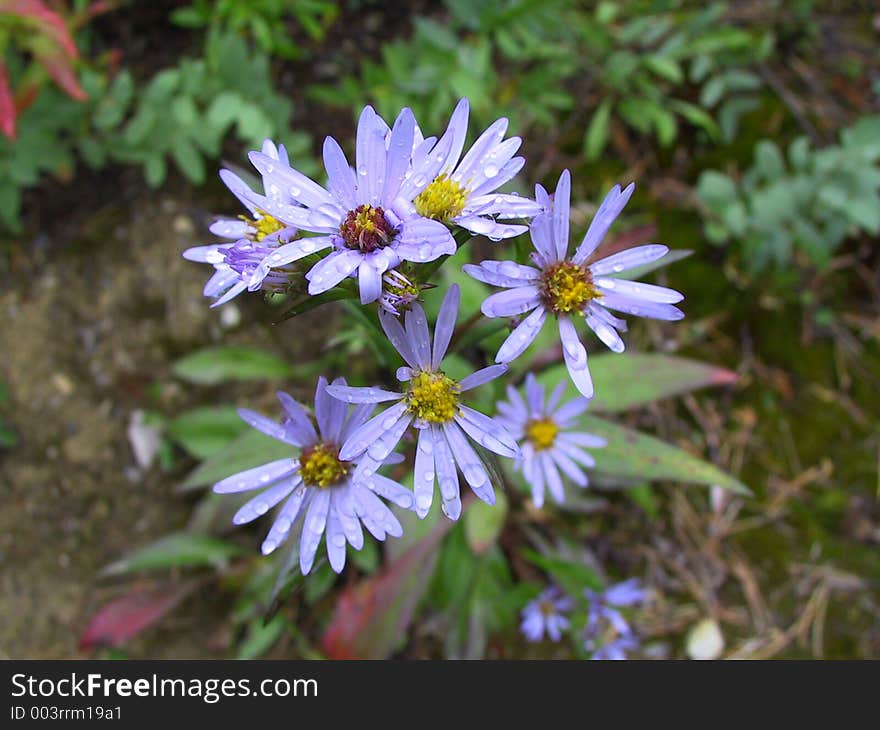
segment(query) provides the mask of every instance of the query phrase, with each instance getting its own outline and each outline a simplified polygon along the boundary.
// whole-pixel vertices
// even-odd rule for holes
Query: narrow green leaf
[[[176,533],[167,535],[152,543],[107,566],[101,571],[101,575],[117,575],[136,572],[186,567],[213,567],[219,569],[224,568],[232,557],[242,554],[243,550],[237,546],[216,538],[188,533]]]
[[[743,495],[750,495],[751,491],[735,478],[723,472],[714,465],[696,457],[681,449],[639,432],[614,424],[595,416],[585,416],[581,424],[584,430],[607,440],[605,448],[591,450],[597,462],[596,470],[617,477],[686,482],[721,487]]]
[[[237,436],[248,428],[233,406],[218,406],[193,409],[180,415],[167,424],[167,433],[194,457],[204,459],[216,453],[225,447]]]
[[[597,159],[604,149],[608,141],[610,130],[610,115],[612,107],[612,103],[611,99],[606,99],[597,109],[593,115],[590,122],[584,138],[584,149],[588,160],[593,160]]]
[[[188,382],[203,385],[213,385],[227,381],[283,378],[295,375],[296,371],[291,365],[275,355],[255,348],[239,346],[228,346],[205,349],[184,357],[175,363],[172,370],[176,376]]]
[[[481,501],[474,502],[464,515],[464,526],[466,541],[475,554],[484,554],[495,545],[504,525],[508,510],[508,502],[502,491],[496,489],[496,505],[489,505]]]

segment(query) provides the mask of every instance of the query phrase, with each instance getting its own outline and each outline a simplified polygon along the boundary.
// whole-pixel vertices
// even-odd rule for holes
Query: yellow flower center
[[[538,452],[552,447],[559,429],[552,419],[547,418],[530,421],[526,428],[526,436]]]
[[[600,297],[601,295],[593,284],[592,276],[588,268],[569,261],[565,261],[554,265],[544,271],[541,278],[540,291],[543,302],[548,309],[557,314],[575,311],[580,312],[590,300]]]
[[[420,193],[413,201],[415,208],[419,215],[443,222],[447,222],[462,213],[467,200],[468,191],[446,174],[441,174]]]
[[[244,216],[239,216],[241,220],[244,220],[255,232],[248,235],[248,237],[257,242],[262,241],[265,237],[278,231],[286,227],[281,221],[263,211],[258,211],[260,218],[251,219]]]
[[[410,383],[410,387],[406,397],[407,409],[419,419],[433,423],[446,423],[454,418],[459,398],[460,385],[441,372],[426,372],[422,371],[414,375]]]
[[[300,460],[300,475],[307,486],[326,488],[337,484],[349,471],[349,463],[340,461],[338,457],[338,448],[335,444],[319,443],[303,451]]]
[[[539,611],[544,617],[548,617],[552,616],[556,613],[556,609],[554,605],[551,601],[541,601],[539,604]]]

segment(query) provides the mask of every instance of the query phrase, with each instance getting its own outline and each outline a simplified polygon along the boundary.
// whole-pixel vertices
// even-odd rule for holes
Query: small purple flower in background
[[[453,113],[445,133],[430,151],[414,153],[412,169],[401,186],[401,197],[411,201],[415,212],[421,216],[461,227],[476,235],[484,235],[495,241],[521,235],[528,226],[498,223],[495,218],[507,220],[533,217],[542,211],[542,207],[535,201],[515,195],[494,193],[517,174],[524,164],[524,157],[513,157],[523,141],[518,136],[504,140],[509,120],[500,118],[482,133],[462,159],[462,154],[468,126],[469,104],[467,99],[461,99]]]
[[[625,659],[625,652],[639,647],[639,641],[619,609],[636,605],[645,601],[648,595],[638,579],[631,579],[614,585],[601,592],[586,589],[584,593],[589,604],[585,634],[585,649],[594,652],[593,659]]]
[[[252,152],[249,159],[260,172],[271,177],[297,204],[251,193],[250,200],[254,205],[288,225],[319,234],[279,247],[264,260],[253,277],[258,278],[266,270],[283,266],[317,252],[331,248],[330,254],[314,265],[306,275],[309,294],[316,295],[332,288],[351,275],[357,274],[361,302],[365,304],[379,299],[382,292],[382,275],[402,261],[427,262],[455,252],[456,244],[446,225],[415,214],[409,201],[401,196],[401,186],[410,167],[415,135],[415,120],[409,108],[402,111],[391,129],[368,105],[363,111],[358,122],[356,145],[356,168],[352,169],[338,143],[331,136],[324,140],[323,155],[328,181],[326,189],[299,172],[263,153]]]
[[[589,328],[614,352],[623,352],[624,344],[618,333],[626,330],[626,323],[612,315],[607,309],[662,320],[679,320],[685,315],[673,304],[684,299],[679,292],[664,287],[616,278],[623,271],[655,261],[669,252],[668,246],[656,244],[638,246],[591,263],[587,263],[609,228],[628,201],[634,189],[632,184],[622,191],[618,185],[612,188],[599,208],[574,256],[568,257],[569,237],[570,176],[566,169],[561,175],[553,201],[542,186],[536,185],[536,199],[550,212],[536,217],[531,224],[531,238],[536,250],[531,256],[538,268],[520,265],[510,261],[484,261],[478,265],[465,265],[464,270],[476,280],[509,290],[490,295],[483,303],[482,310],[487,317],[513,317],[530,312],[506,339],[497,353],[496,362],[507,363],[519,356],[534,340],[549,314],[556,317],[565,362],[574,384],[585,398],[592,398],[593,386],[587,363],[587,354],[573,323],[573,316],[583,316]]]
[[[387,535],[400,538],[403,527],[377,494],[405,509],[412,509],[413,500],[411,491],[390,479],[374,473],[369,489],[352,477],[358,460],[346,461],[339,457],[339,446],[370,417],[374,407],[361,405],[352,409],[329,395],[327,381],[321,377],[315,395],[315,411],[317,430],[303,408],[285,392],[277,393],[286,414],[280,423],[250,410],[240,409],[239,414],[249,425],[274,438],[301,450],[300,457],[282,459],[231,476],[213,485],[214,492],[223,494],[255,490],[263,490],[246,504],[233,516],[233,524],[244,524],[261,516],[284,501],[262,545],[263,554],[270,554],[288,538],[292,526],[299,516],[304,515],[299,557],[301,570],[304,575],[310,571],[322,537],[326,532],[326,548],[331,566],[337,574],[344,568],[347,542],[359,551],[363,546],[362,524],[378,540],[383,541]],[[339,378],[333,384],[344,385],[346,380]]]
[[[529,642],[537,642],[543,639],[545,632],[554,641],[559,641],[563,633],[569,626],[569,620],[564,614],[571,611],[574,602],[568,597],[563,595],[559,588],[554,586],[546,589],[534,600],[528,603],[522,612],[521,631]]]
[[[274,250],[298,237],[297,228],[287,226],[252,203],[248,197],[254,193],[239,176],[225,169],[220,172],[221,178],[230,190],[249,211],[251,218],[242,216],[238,219],[221,219],[212,224],[209,229],[214,234],[231,242],[188,248],[182,256],[191,261],[213,264],[215,272],[204,288],[204,295],[217,299],[210,306],[215,307],[228,302],[246,289],[253,291],[262,288],[273,290],[283,288],[290,280],[291,272],[280,268],[264,269],[259,266]],[[292,202],[290,198],[286,198],[273,174],[263,174],[262,178],[265,194],[284,203]],[[261,153],[281,164],[287,165],[288,156],[283,145],[276,146],[271,140],[264,140]]]
[[[530,372],[525,381],[526,400],[511,386],[507,387],[508,400],[496,404],[500,414],[497,418],[520,444],[523,459],[516,464],[531,487],[534,505],[539,508],[543,506],[545,485],[558,503],[564,502],[564,491],[560,470],[578,486],[588,486],[588,478],[579,465],[589,468],[595,466],[595,460],[581,447],[600,448],[606,445],[605,439],[585,432],[573,430],[577,418],[587,409],[589,402],[584,398],[576,398],[561,406],[559,402],[568,382],[562,381],[545,401],[545,389]]]
[[[340,452],[340,459],[359,459],[356,477],[362,476],[367,485],[374,472],[392,452],[411,424],[419,431],[414,468],[415,511],[421,517],[427,515],[433,501],[434,483],[438,481],[444,513],[454,521],[462,513],[456,464],[474,493],[487,504],[494,504],[495,496],[488,472],[467,438],[504,457],[516,458],[521,454],[516,443],[500,422],[460,403],[461,394],[496,378],[508,370],[506,365],[495,365],[479,370],[459,381],[452,380],[440,368],[454,331],[460,297],[459,286],[452,285],[444,298],[437,317],[432,349],[426,314],[417,302],[405,313],[403,326],[392,314],[379,310],[381,324],[390,341],[408,365],[397,370],[398,380],[409,384],[405,392],[394,392],[375,387],[351,387],[334,384],[327,389],[332,396],[348,403],[369,404],[392,401],[398,402],[347,436]]]

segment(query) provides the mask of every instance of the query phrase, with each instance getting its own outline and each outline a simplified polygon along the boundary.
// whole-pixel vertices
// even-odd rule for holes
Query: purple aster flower
[[[538,598],[528,603],[522,612],[521,631],[529,642],[537,642],[543,639],[545,632],[554,642],[559,640],[562,634],[569,626],[569,619],[563,614],[568,612],[572,609],[573,601],[554,586],[546,589],[540,594]]]
[[[343,403],[329,396],[327,381],[321,377],[315,395],[315,411],[317,430],[303,408],[285,392],[277,393],[285,413],[280,423],[250,410],[240,409],[239,414],[249,425],[274,438],[301,450],[299,456],[282,459],[230,476],[214,485],[213,491],[221,494],[260,490],[259,494],[244,505],[233,517],[234,524],[243,524],[258,518],[276,505],[283,503],[262,545],[262,554],[269,554],[286,540],[295,521],[302,515],[303,521],[299,555],[301,571],[305,575],[310,571],[322,537],[326,532],[326,548],[331,566],[338,574],[344,568],[347,543],[359,550],[363,545],[362,524],[378,540],[383,541],[387,535],[402,536],[402,526],[380,496],[405,509],[412,509],[413,500],[411,491],[390,479],[374,473],[369,489],[352,476],[358,461],[341,459],[339,446],[367,421],[375,407],[363,405],[350,409]],[[339,378],[333,384],[343,386],[346,380]]]
[[[524,165],[524,157],[513,157],[521,144],[519,136],[503,140],[509,123],[506,118],[499,119],[483,132],[463,158],[462,153],[467,132],[469,108],[468,99],[461,99],[452,115],[446,131],[429,152],[422,148],[414,153],[411,171],[402,184],[401,195],[405,200],[413,200],[413,210],[421,216],[461,227],[476,235],[484,235],[496,241],[525,233],[527,226],[499,223],[496,219],[508,220],[533,217],[544,210],[537,202],[511,194],[501,194],[494,192],[514,177]]]
[[[382,294],[382,274],[404,261],[423,263],[455,252],[456,244],[449,231],[443,224],[414,214],[408,200],[401,196],[401,186],[410,167],[415,135],[415,120],[410,109],[403,109],[392,129],[367,105],[359,118],[356,146],[356,169],[352,169],[338,143],[331,136],[324,140],[323,155],[329,182],[326,189],[299,172],[266,154],[253,151],[249,159],[263,175],[270,175],[297,205],[252,193],[248,196],[253,205],[288,225],[318,234],[279,247],[264,260],[253,276],[258,279],[267,269],[281,267],[319,251],[330,249],[330,253],[313,266],[306,275],[309,294],[316,295],[332,288],[351,275],[358,276],[361,303],[376,301]]]
[[[638,579],[634,578],[614,585],[601,592],[586,589],[584,593],[589,604],[585,634],[585,647],[589,650],[599,653],[605,652],[608,656],[594,656],[594,658],[621,659],[625,658],[623,651],[636,648],[638,643],[629,624],[619,609],[633,606],[645,601],[648,595]]]
[[[350,403],[365,404],[393,401],[397,403],[371,419],[347,437],[340,452],[340,458],[359,461],[356,474],[368,479],[394,449],[411,424],[419,431],[414,468],[415,512],[423,518],[432,505],[435,479],[439,484],[443,510],[448,517],[458,520],[461,510],[457,465],[471,489],[484,502],[494,505],[495,495],[487,470],[470,442],[469,437],[485,448],[505,457],[516,458],[521,454],[516,442],[499,422],[461,403],[461,394],[490,381],[507,371],[507,365],[494,365],[477,371],[457,382],[444,373],[441,366],[454,330],[460,298],[459,286],[453,284],[444,298],[437,319],[432,349],[426,314],[417,302],[405,313],[403,325],[392,315],[380,309],[379,315],[383,330],[408,365],[397,370],[397,379],[409,385],[404,392],[394,392],[375,387],[351,387],[334,384],[327,389],[332,396]]]
[[[252,291],[262,288],[272,291],[282,288],[289,283],[293,272],[282,267],[260,269],[260,265],[275,249],[298,237],[297,229],[284,224],[252,203],[247,196],[254,193],[241,178],[230,170],[222,169],[219,176],[230,190],[248,210],[250,217],[243,216],[238,219],[221,219],[212,224],[209,230],[220,238],[228,239],[230,242],[195,247],[184,250],[183,257],[192,261],[212,264],[216,271],[204,288],[204,295],[216,299],[211,306],[216,307],[229,301],[248,288]],[[263,186],[267,196],[282,202],[292,202],[285,195],[279,181],[271,174],[262,174]],[[272,140],[264,140],[261,153],[281,164],[287,165],[288,157],[283,144],[276,147]]]
[[[640,642],[636,636],[632,635],[626,635],[617,637],[617,638],[603,645],[593,648],[587,641],[587,649],[593,651],[591,660],[627,660],[627,652],[638,650],[640,646]]]
[[[536,198],[551,212],[537,216],[531,223],[531,237],[536,250],[531,256],[537,267],[520,265],[510,261],[485,261],[478,265],[465,265],[464,270],[476,280],[508,289],[489,296],[481,307],[487,317],[513,317],[530,312],[513,331],[498,350],[496,362],[507,363],[519,356],[534,340],[549,315],[556,316],[565,362],[572,380],[582,395],[592,398],[593,386],[587,363],[587,352],[580,340],[573,321],[575,315],[583,316],[588,326],[613,352],[623,352],[624,344],[618,333],[626,330],[626,323],[611,314],[608,309],[661,320],[679,320],[685,315],[673,304],[684,299],[680,293],[669,288],[617,278],[622,271],[658,260],[668,252],[668,247],[657,244],[638,246],[587,264],[610,226],[628,201],[634,189],[632,184],[622,191],[618,185],[609,192],[593,219],[582,242],[573,255],[568,256],[570,187],[569,170],[561,174],[553,201],[541,185],[536,185]]]
[[[499,420],[520,444],[523,456],[522,460],[517,462],[516,468],[521,469],[526,480],[531,487],[535,506],[539,508],[543,506],[545,485],[558,503],[564,502],[564,492],[560,470],[577,485],[583,487],[588,486],[588,479],[581,467],[594,467],[596,461],[581,447],[600,448],[606,445],[605,439],[581,431],[573,430],[577,418],[587,409],[589,402],[584,398],[576,398],[561,406],[559,402],[568,382],[562,381],[545,401],[545,389],[530,372],[526,378],[525,386],[526,400],[511,386],[507,387],[508,401],[498,402]]]

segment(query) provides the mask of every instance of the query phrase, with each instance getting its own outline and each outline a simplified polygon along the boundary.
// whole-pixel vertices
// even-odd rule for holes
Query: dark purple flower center
[[[369,253],[388,246],[396,235],[396,230],[389,222],[382,208],[369,205],[362,205],[349,212],[340,227],[340,234],[344,241],[347,248],[360,251],[364,253]]]

